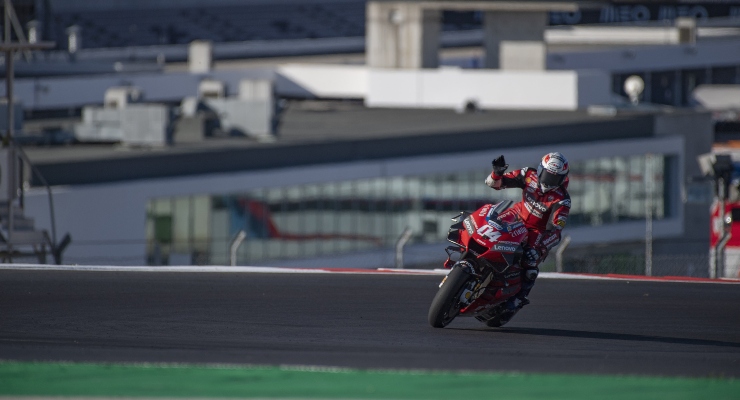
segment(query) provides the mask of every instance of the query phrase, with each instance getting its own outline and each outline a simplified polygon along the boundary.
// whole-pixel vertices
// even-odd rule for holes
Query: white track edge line
[[[417,269],[396,269],[392,268],[360,269],[345,270],[328,268],[299,268],[255,266],[116,266],[94,265],[58,265],[36,264],[0,264],[0,270],[33,270],[66,271],[122,272],[170,272],[193,273],[282,273],[305,274],[373,274],[398,275],[435,275],[442,276],[447,274],[450,270],[444,269],[423,270]],[[740,284],[740,280],[723,278],[715,281],[710,281],[686,279],[637,278],[609,276],[601,276],[551,272],[541,272],[538,277],[546,279],[593,280],[609,280],[657,282]]]

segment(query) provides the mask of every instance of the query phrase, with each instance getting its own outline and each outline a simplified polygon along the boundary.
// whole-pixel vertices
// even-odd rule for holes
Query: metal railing
[[[569,256],[564,258],[563,265],[563,272],[599,274],[645,275],[645,254],[609,254],[608,255],[578,256]],[[710,255],[692,254],[658,255],[653,254],[652,276],[676,276],[709,277],[708,270]]]
[[[54,205],[53,194],[50,186],[42,174],[38,169],[31,161],[21,146],[16,144],[15,148],[20,159],[22,159],[30,168],[32,172],[46,189],[49,204],[51,231],[51,240],[56,246],[56,227]],[[22,210],[24,209],[24,190],[20,190],[20,194],[19,203]]]
[[[21,146],[14,142],[13,145],[15,155],[23,162],[17,176],[22,178],[17,180],[19,192],[18,203],[20,209],[23,212],[25,208],[25,195],[23,173],[22,165],[27,165],[32,173],[45,188],[48,200],[51,230],[51,237],[44,231],[43,235],[49,246],[53,257],[56,264],[61,264],[62,260],[62,254],[65,249],[71,242],[71,236],[67,233],[59,243],[57,239],[56,221],[53,194],[51,187],[48,183],[43,175],[39,170],[32,162]],[[45,250],[41,247],[44,254],[39,256],[40,262],[45,263]],[[12,200],[9,204],[10,211],[12,214]]]

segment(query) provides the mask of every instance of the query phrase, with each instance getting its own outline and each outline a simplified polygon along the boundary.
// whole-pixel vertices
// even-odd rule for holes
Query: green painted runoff
[[[537,374],[479,372],[394,371],[321,368],[148,364],[38,363],[0,361],[0,396],[167,397],[196,398],[208,397],[306,399],[461,399],[481,398],[542,400],[547,399],[648,399],[652,400],[709,399],[740,399],[740,380],[736,379]]]

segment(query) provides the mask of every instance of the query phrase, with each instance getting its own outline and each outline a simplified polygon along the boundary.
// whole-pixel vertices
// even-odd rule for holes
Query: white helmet
[[[546,192],[562,185],[569,172],[568,161],[560,152],[553,152],[545,155],[542,160],[537,169],[537,175],[541,190]]]

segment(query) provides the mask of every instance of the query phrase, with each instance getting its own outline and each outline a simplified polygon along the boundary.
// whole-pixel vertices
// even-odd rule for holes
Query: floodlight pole
[[[3,147],[8,148],[8,164],[7,169],[8,173],[6,178],[8,187],[8,226],[7,243],[8,261],[12,264],[14,222],[13,203],[16,194],[15,177],[15,158],[12,138],[14,125],[14,96],[13,92],[14,80],[14,56],[12,48],[8,48],[5,52],[6,72],[7,123],[7,131],[3,141]],[[5,29],[4,44],[10,45],[11,41],[11,0],[5,0],[4,9],[4,25]]]
[[[731,232],[726,223],[726,210],[727,188],[724,177],[718,177],[716,181],[718,188],[720,231],[718,237],[718,242],[715,247],[714,262],[713,268],[710,271],[710,278],[720,278],[724,276],[725,264],[725,248],[727,243],[731,237]]]
[[[646,154],[645,159],[645,216],[646,220],[645,245],[645,276],[652,276],[653,258],[653,182],[654,176],[652,166],[652,162],[653,158],[652,154]]]
[[[715,155],[712,161],[712,171],[716,186],[717,201],[719,208],[718,212],[719,220],[718,242],[715,246],[714,257],[714,264],[710,269],[710,277],[715,278],[719,278],[723,277],[725,269],[725,248],[731,237],[731,231],[726,212],[726,207],[729,196],[729,185],[731,181],[733,169],[731,156],[727,155]]]
[[[10,0],[5,0],[4,9],[4,29],[5,27],[4,37],[5,43],[9,43],[10,41],[11,34],[10,9],[11,3],[10,5]]]
[[[15,152],[13,137],[14,121],[14,52],[22,51],[51,49],[55,46],[53,42],[45,42],[27,43],[15,16],[11,0],[4,0],[4,39],[0,47],[5,56],[6,76],[7,120],[7,133],[2,139],[2,147],[7,148],[7,166],[0,166],[0,168],[6,168],[7,176],[0,184],[7,185],[8,193],[8,228],[7,243],[8,261],[12,262],[14,221],[13,203],[18,193],[18,186],[16,174],[17,160]],[[20,42],[12,43],[11,26],[15,21],[16,27],[16,32]]]

